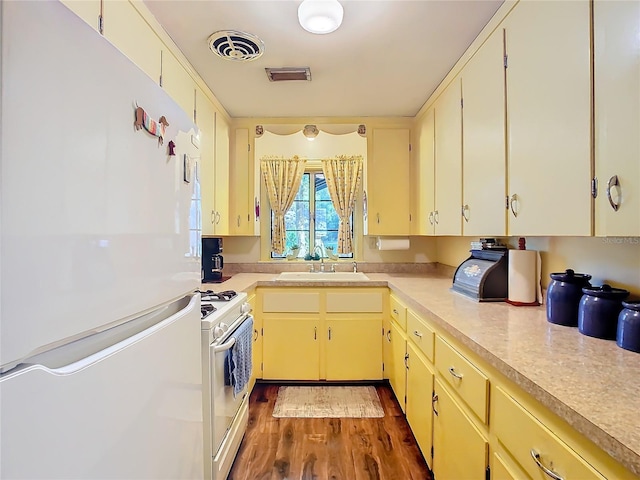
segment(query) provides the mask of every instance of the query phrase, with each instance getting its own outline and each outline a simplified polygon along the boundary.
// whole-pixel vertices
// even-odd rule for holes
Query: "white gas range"
[[[246,301],[247,293],[231,291],[215,292],[208,290],[201,292],[201,345],[203,361],[203,388],[205,480],[225,480],[233,463],[248,423],[248,384],[251,371],[251,348],[254,331],[250,305]]]

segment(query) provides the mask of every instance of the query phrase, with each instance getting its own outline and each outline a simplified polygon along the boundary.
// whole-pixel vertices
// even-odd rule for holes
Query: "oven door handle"
[[[217,353],[229,350],[230,349],[235,345],[236,341],[235,337],[232,337],[231,339],[224,343],[219,345],[213,346],[213,349],[214,353]]]

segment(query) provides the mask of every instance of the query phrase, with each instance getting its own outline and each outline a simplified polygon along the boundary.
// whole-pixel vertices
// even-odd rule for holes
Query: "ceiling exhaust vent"
[[[261,39],[254,35],[244,32],[232,30],[215,31],[208,39],[209,48],[216,54],[221,57],[228,60],[242,62],[248,62],[259,58],[264,52],[264,43]]]
[[[283,81],[300,80],[307,81],[311,81],[311,73],[309,67],[284,67],[280,68],[264,68],[270,81],[274,82]]]

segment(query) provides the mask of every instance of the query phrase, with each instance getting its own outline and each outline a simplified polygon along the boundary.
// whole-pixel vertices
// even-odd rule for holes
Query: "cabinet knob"
[[[614,211],[618,211],[620,205],[619,200],[616,204],[613,199],[611,193],[612,188],[620,189],[620,183],[617,175],[613,175],[609,180],[607,184],[606,194],[609,202],[611,206]],[[621,197],[618,193],[618,199]]]
[[[448,372],[454,377],[460,380],[463,378],[463,375],[456,372],[454,367],[452,366],[453,367],[449,367]]]
[[[533,449],[531,449],[530,453],[537,466],[549,477],[555,480],[565,480],[561,476],[554,472],[550,469],[543,465],[540,459],[540,454]]]

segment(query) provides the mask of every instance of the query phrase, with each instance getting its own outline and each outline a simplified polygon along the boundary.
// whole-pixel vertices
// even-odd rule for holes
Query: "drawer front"
[[[392,318],[400,325],[402,329],[406,331],[406,308],[394,295],[390,295],[390,313]]]
[[[434,350],[435,332],[412,311],[408,309],[406,310],[407,326],[407,335],[425,356],[433,363],[434,357]]]
[[[268,313],[274,312],[291,313],[319,313],[320,309],[320,293],[316,292],[301,293],[265,292],[263,298],[263,312]]]
[[[437,369],[450,386],[457,392],[464,401],[483,423],[487,424],[488,414],[488,388],[489,384],[488,379],[482,372],[463,356],[459,352],[440,337],[436,335],[435,360],[435,365]]]
[[[383,296],[381,292],[360,292],[354,293],[332,292],[328,292],[326,297],[327,313],[338,313],[343,312],[354,313],[382,313],[383,309]]]
[[[548,478],[552,476],[544,472],[545,468],[554,472],[562,478],[568,480],[574,479],[587,480],[595,479],[603,480],[604,478],[558,437],[541,423],[504,391],[496,386],[494,404],[495,412],[492,425],[499,440],[531,478]],[[539,455],[538,459],[532,458],[535,454]]]

